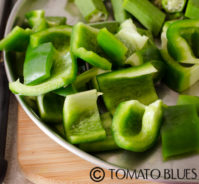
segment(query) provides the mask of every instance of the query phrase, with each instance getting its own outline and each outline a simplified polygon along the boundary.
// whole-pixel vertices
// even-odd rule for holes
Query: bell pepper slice
[[[134,51],[142,49],[147,42],[148,41],[148,37],[144,35],[141,35],[138,31],[135,25],[130,18],[121,24],[119,32],[116,35],[116,37],[122,41],[126,46],[128,49],[127,57],[128,56],[130,56]]]
[[[119,148],[115,142],[112,135],[112,118],[110,114],[111,113],[104,113],[106,114],[102,114],[101,117],[102,124],[106,132],[106,139],[99,141],[92,142],[88,143],[80,144],[79,147],[81,149],[88,152],[98,152],[114,150],[119,149]]]
[[[114,15],[114,19],[119,22],[122,22],[126,20],[129,16],[128,14],[124,9],[122,5],[123,4],[123,0],[111,0],[111,2],[113,9]]]
[[[113,114],[114,114],[115,110],[120,103],[129,100],[138,100],[143,103],[148,105],[149,104],[154,101],[158,98],[155,90],[153,82],[152,75],[158,71],[153,67],[154,66],[150,63],[146,63],[144,64],[136,67],[132,67],[115,71],[103,74],[97,76],[97,80],[99,85],[100,90],[103,94],[103,98],[106,106],[109,111]]]
[[[179,106],[175,106],[167,107],[164,111],[164,116],[163,114],[164,121],[163,125],[161,129],[162,144],[162,148],[163,158],[166,159],[170,157],[182,154],[191,152],[196,151],[199,149],[199,119],[197,113],[197,111],[195,105],[177,105]]]
[[[36,32],[46,29],[48,26],[45,18],[45,14],[44,10],[34,10],[29,12],[25,15],[31,28],[32,28],[34,32]]]
[[[96,67],[106,70],[110,70],[112,66],[112,64],[104,57],[102,57],[106,55],[104,53],[97,43],[97,35],[99,31],[99,30],[92,27],[84,24],[82,23],[77,23],[73,28],[71,39],[71,53],[75,60],[76,60],[79,58],[83,60]]]
[[[162,0],[162,6],[165,11],[169,13],[171,13],[182,12],[185,6],[186,2],[186,0]]]
[[[118,39],[111,33],[105,28],[104,28],[100,30],[97,36],[97,41],[99,45],[111,60],[113,64],[113,66],[123,66],[126,58],[126,54],[128,50],[128,48]]]
[[[161,30],[162,27],[166,16],[160,9],[155,6],[148,0],[124,0],[123,6],[125,10],[129,12],[130,13],[141,22],[143,26],[144,26],[148,29],[156,36],[158,35]]]
[[[96,90],[92,90],[84,92],[83,92],[67,96],[66,100],[65,100],[63,113],[64,119],[64,126],[66,134],[67,139],[70,143],[75,144],[85,143],[89,142],[102,140],[106,138],[106,133],[102,126],[97,106],[97,102],[98,94]]]
[[[72,27],[67,25],[59,25],[61,26],[52,27],[36,33],[32,34],[30,38],[30,45],[32,48],[36,47],[41,44],[44,43],[48,42],[52,42],[53,45],[58,51],[63,52],[69,51],[70,39],[71,34],[72,30]]]
[[[58,95],[66,97],[67,96],[73,94],[75,94],[77,91],[73,85],[72,84],[70,85],[66,86],[68,87],[63,87],[52,92]]]
[[[108,19],[108,13],[104,4],[102,0],[83,0],[85,1],[79,0],[75,0],[75,3],[78,8],[86,21],[89,22],[91,22],[104,21]]]
[[[38,96],[55,90],[68,85],[72,83],[75,80],[77,72],[77,63],[74,62],[71,58],[70,53],[66,53],[68,54],[59,55],[54,64],[52,72],[51,77],[44,82],[40,84],[33,86],[24,85],[18,80],[15,82],[13,82],[9,83],[9,87],[10,89],[13,93],[22,95],[27,96]]]
[[[165,62],[165,74],[163,79],[166,84],[172,89],[178,92],[181,92],[187,89],[199,80],[198,71],[199,73],[199,65],[194,65],[191,67],[187,67],[180,64],[171,57],[168,52],[167,46],[167,42],[166,33],[169,25],[173,23],[171,22],[164,25],[163,31],[161,37],[162,41],[162,45],[161,54]]]
[[[24,79],[24,83],[28,85],[35,85],[40,83],[44,81],[50,77],[51,75],[51,70],[56,53],[56,52],[52,44],[53,43],[44,43],[35,48],[28,48],[26,54],[23,71]]]
[[[21,28],[18,26],[16,26],[5,38],[0,41],[0,50],[11,51],[22,52],[26,50],[29,43],[30,37],[30,36],[32,33],[33,32],[29,29],[25,29]]]
[[[131,100],[133,101],[129,101],[121,103],[118,107],[115,113],[113,118],[113,122],[112,126],[113,136],[117,145],[122,148],[128,150],[136,152],[141,152],[145,151],[151,147],[157,139],[159,132],[160,126],[162,122],[162,101],[158,100],[148,106],[142,105],[139,101],[135,100]]]
[[[107,30],[111,32],[111,33],[115,33],[118,32],[120,24],[118,21],[107,21],[103,22],[99,22],[87,24],[90,26],[98,29],[107,28]]]
[[[187,7],[186,6],[185,16],[191,19],[199,19],[199,2],[196,0],[188,0]]]
[[[168,41],[168,50],[172,57],[179,62],[184,63],[194,64],[198,64],[199,63],[199,59],[195,56],[191,47],[188,43],[184,36],[185,34],[187,38],[188,37],[192,36],[197,30],[199,26],[199,21],[197,20],[190,20],[186,19],[188,20],[179,20],[173,23],[169,26],[166,34]]]
[[[62,25],[66,25],[67,18],[66,17],[58,16],[49,16],[45,17],[46,19],[46,21],[48,25],[48,27],[53,27]]]
[[[49,124],[57,124],[62,123],[63,118],[62,114],[64,102],[64,97],[62,97],[53,93],[46,93],[48,94],[41,95],[37,97],[37,101],[39,113],[40,116],[43,121]]]

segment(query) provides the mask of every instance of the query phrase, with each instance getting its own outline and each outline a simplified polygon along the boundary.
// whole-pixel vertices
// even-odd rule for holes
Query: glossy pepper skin
[[[0,41],[0,50],[10,51],[23,52],[27,49],[29,43],[30,37],[30,36],[32,33],[33,32],[29,29],[25,29],[21,28],[18,26],[16,26],[4,39]]]
[[[102,126],[97,106],[97,102],[98,94],[96,90],[89,90],[91,91],[87,91],[67,96],[66,100],[65,100],[63,112],[64,122],[64,126],[67,138],[68,141],[73,144],[88,143],[86,142],[98,141],[102,140],[106,138],[106,133]]]
[[[191,19],[199,19],[199,4],[198,0],[188,0],[187,7],[185,12],[185,16]]]
[[[35,48],[28,48],[26,54],[26,56],[24,64],[23,73],[24,79],[24,83],[28,85],[35,85],[40,83],[44,81],[50,77],[51,75],[51,69],[53,65],[54,57],[55,59],[56,52],[52,44],[51,42],[42,44]]]
[[[161,129],[162,145],[162,151],[164,159],[167,159],[173,156],[175,156],[196,151],[199,149],[199,119],[197,113],[196,106],[194,105],[179,105],[177,106],[171,106],[164,109],[163,122],[164,120],[163,125]]]
[[[85,61],[94,66],[105,70],[109,70],[112,68],[112,64],[105,58],[107,57],[105,54],[102,50],[97,43],[97,35],[99,31],[99,30],[85,24],[81,23],[77,23],[73,28],[71,39],[71,49],[70,47],[71,54],[73,59],[76,60],[79,58]]]
[[[195,33],[198,34],[199,22],[199,20],[192,20],[189,19],[185,20],[179,20],[173,23],[169,26],[166,34],[168,41],[168,50],[171,56],[177,61],[183,63],[193,64],[197,64],[199,63],[199,59],[194,55],[194,52],[186,38],[191,39],[193,35],[194,36]],[[194,39],[193,41],[191,40],[191,44],[194,44]]]
[[[103,98],[106,106],[109,111],[113,114],[114,114],[115,110],[120,103],[129,100],[138,100],[142,103],[146,104],[147,105],[151,103],[156,100],[158,98],[154,87],[153,80],[153,74],[157,72],[156,68],[150,63],[144,63],[146,64],[140,66],[127,68],[103,74],[97,76],[97,79],[99,86],[100,91],[103,93]]]
[[[199,74],[198,76],[199,69],[199,65],[197,65],[197,64],[190,67],[187,67],[182,65],[171,57],[168,51],[167,46],[167,41],[166,34],[168,27],[174,22],[167,22],[163,28],[163,31],[161,37],[162,41],[162,45],[161,54],[163,59],[165,63],[165,75],[163,79],[164,82],[172,89],[178,92],[181,92],[187,89],[199,80]]]
[[[146,106],[135,100],[131,100],[133,101],[129,101],[121,103],[118,107],[115,113],[113,118],[113,122],[112,126],[113,136],[117,145],[122,148],[128,150],[137,152],[141,152],[145,151],[151,147],[157,139],[159,132],[160,126],[162,122],[162,101],[158,100],[148,106]]]

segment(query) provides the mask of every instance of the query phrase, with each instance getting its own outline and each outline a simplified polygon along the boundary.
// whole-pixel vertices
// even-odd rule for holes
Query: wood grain
[[[18,160],[21,168],[25,176],[31,181],[36,184],[70,184],[86,183],[84,184],[94,183],[90,178],[90,172],[92,168],[96,167],[96,166],[82,159],[70,152],[63,148],[53,141],[40,130],[29,118],[25,113],[19,105],[18,116]],[[121,184],[125,183],[142,184],[151,184],[155,182],[132,180],[125,180],[111,179],[111,174],[109,170],[105,170],[106,177],[104,179],[101,183],[106,183],[110,184],[114,183]]]

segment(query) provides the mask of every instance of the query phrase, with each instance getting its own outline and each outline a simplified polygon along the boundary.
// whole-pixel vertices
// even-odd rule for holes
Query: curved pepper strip
[[[114,138],[117,145],[122,148],[128,150],[137,152],[141,152],[145,151],[151,147],[153,145],[157,138],[162,120],[162,104],[163,104],[161,100],[158,100],[148,106],[146,106],[135,100],[131,100],[133,101],[129,101],[121,103],[118,107],[114,115],[113,120],[112,129]]]
[[[178,92],[181,92],[187,89],[199,80],[199,74],[198,76],[199,70],[199,65],[194,65],[191,67],[186,67],[182,65],[176,61],[169,55],[167,47],[167,43],[166,32],[168,28],[169,25],[173,23],[171,22],[169,22],[164,26],[163,31],[161,37],[162,41],[162,45],[161,54],[165,62],[165,72],[164,81],[169,87]]]
[[[18,80],[15,82],[13,82],[9,83],[9,87],[10,89],[13,93],[22,95],[27,96],[36,96],[41,95],[68,85],[72,83],[75,80],[77,72],[77,64],[71,58],[70,53],[66,53],[68,54],[60,55],[59,55],[57,60],[55,61],[51,77],[49,79],[42,83],[34,86],[28,86],[23,84]]]
[[[184,63],[195,64],[199,64],[199,59],[195,56],[193,51],[187,40],[186,41],[185,37],[191,37],[194,33],[198,32],[199,24],[199,20],[190,20],[186,19],[188,20],[180,20],[173,23],[168,27],[167,34],[166,34],[168,41],[168,50],[172,57],[179,62]]]

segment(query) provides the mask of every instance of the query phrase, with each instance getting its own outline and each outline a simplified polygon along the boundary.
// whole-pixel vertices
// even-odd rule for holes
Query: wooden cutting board
[[[53,141],[38,128],[29,118],[25,113],[19,105],[18,112],[18,160],[22,170],[25,176],[31,181],[36,184],[62,184],[79,183],[84,184],[94,183],[90,177],[90,170],[97,166],[90,163],[82,159],[70,152],[63,148]],[[105,179],[99,183],[105,183],[110,184],[114,183],[121,184],[125,183],[142,184],[151,184],[156,182],[133,180],[126,180],[111,179],[111,174],[109,170],[104,169],[105,173]]]

